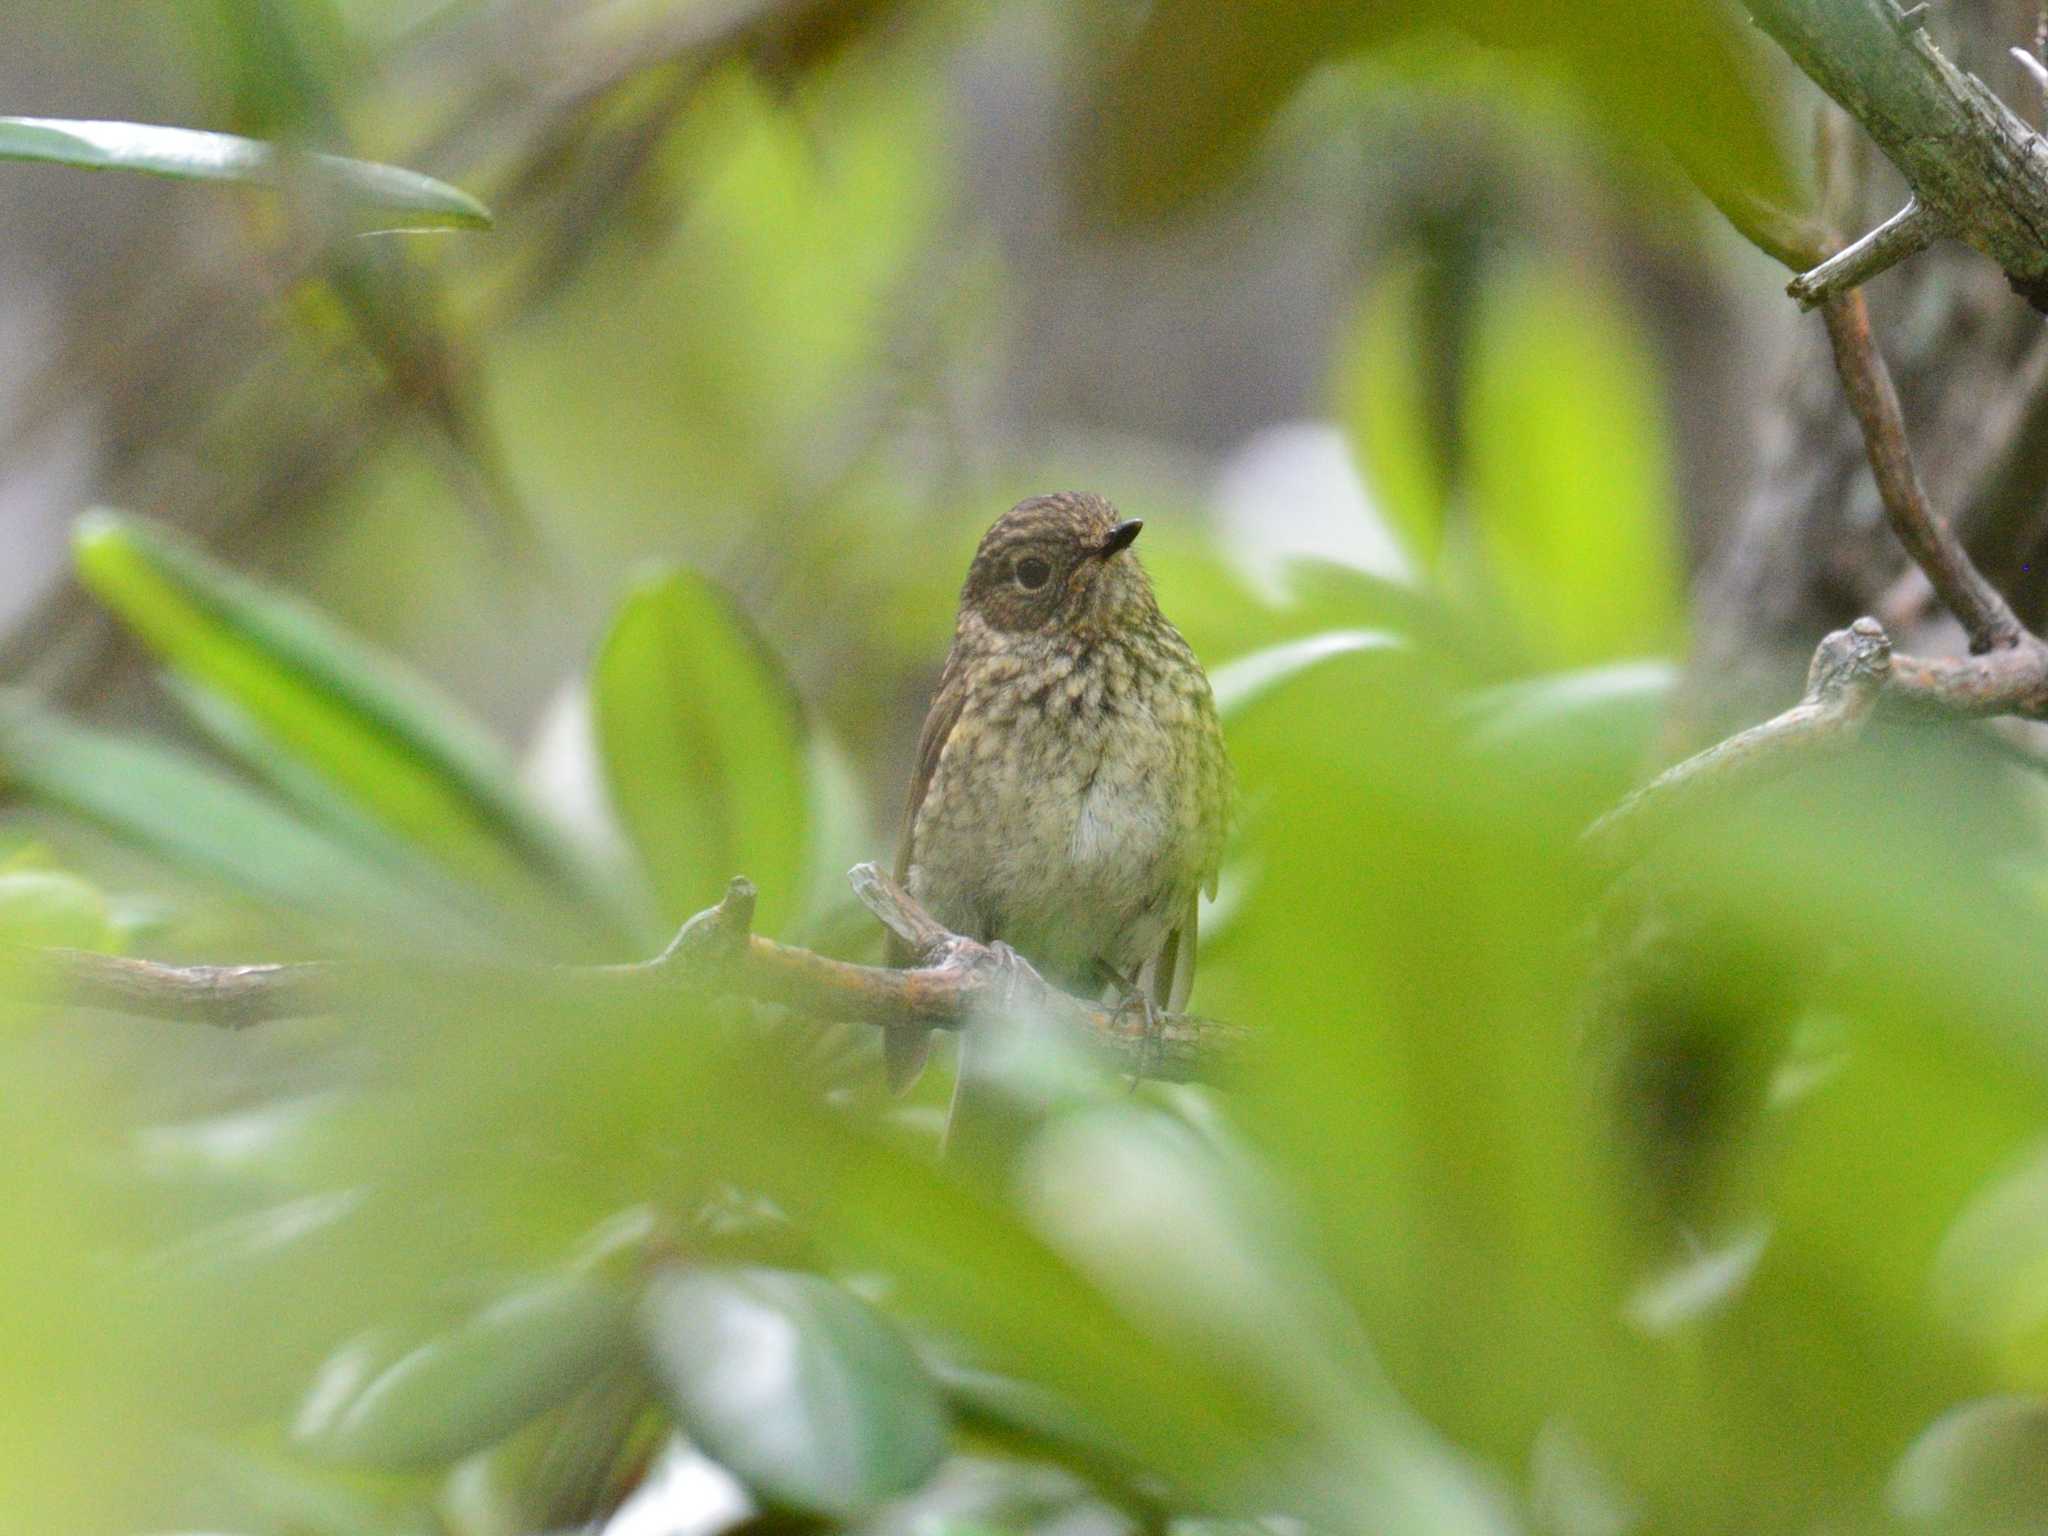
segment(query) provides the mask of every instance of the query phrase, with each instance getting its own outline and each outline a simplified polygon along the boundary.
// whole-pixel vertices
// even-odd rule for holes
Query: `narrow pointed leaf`
[[[182,180],[277,185],[303,177],[340,200],[388,215],[391,223],[409,227],[489,229],[493,217],[484,205],[463,191],[419,173],[394,166],[316,153],[284,151],[270,144],[226,134],[124,122],[0,117],[0,160],[52,163],[93,170],[116,170]]]
[[[1334,657],[1368,651],[1402,649],[1405,643],[1399,636],[1384,631],[1355,629],[1330,631],[1275,645],[1238,658],[1216,669],[1210,679],[1219,714],[1227,721],[1270,694],[1291,679]]]
[[[177,752],[60,721],[18,697],[0,700],[0,792],[76,816],[189,872],[220,882],[252,898],[280,903],[303,915],[399,918],[429,910],[368,865],[258,793]]]
[[[87,586],[189,686],[229,699],[252,732],[331,783],[346,799],[448,868],[499,896],[532,898],[548,887],[603,912],[612,900],[608,884],[582,851],[519,788],[509,756],[464,710],[393,659],[343,632],[306,606],[223,569],[157,526],[106,510],[82,518],[76,536],[78,568]]]

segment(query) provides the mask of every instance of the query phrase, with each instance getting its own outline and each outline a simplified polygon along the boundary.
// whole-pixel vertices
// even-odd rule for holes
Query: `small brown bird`
[[[1213,892],[1230,811],[1232,777],[1208,680],[1190,648],[1160,610],[1131,546],[1142,528],[1096,494],[1065,492],[1023,500],[993,525],[979,543],[962,592],[953,641],[919,744],[896,870],[898,880],[945,926],[983,942],[1008,942],[1053,982],[1075,993],[1179,1010],[1193,985],[1199,895]],[[900,1091],[916,1078],[929,1049],[929,1030],[905,1025],[884,1036],[889,1081]]]

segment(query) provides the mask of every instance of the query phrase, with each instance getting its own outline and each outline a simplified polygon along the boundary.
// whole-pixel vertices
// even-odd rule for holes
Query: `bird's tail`
[[[931,1049],[931,1029],[920,1025],[890,1025],[885,1027],[883,1044],[886,1076],[891,1091],[898,1094],[906,1093],[922,1073]]]

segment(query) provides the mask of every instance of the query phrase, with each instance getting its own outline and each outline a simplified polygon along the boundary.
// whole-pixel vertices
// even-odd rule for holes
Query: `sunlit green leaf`
[[[0,117],[0,160],[44,162],[94,170],[118,170],[184,180],[290,186],[294,178],[303,178],[309,187],[348,203],[378,210],[390,223],[414,227],[487,228],[493,223],[488,209],[466,193],[419,173],[392,166],[322,154],[287,152],[263,143],[230,135],[132,123]]]
[[[939,1393],[893,1325],[842,1287],[817,1277],[791,1272],[748,1269],[687,1271],[664,1277],[650,1290],[644,1320],[650,1359],[669,1401],[690,1438],[772,1504],[830,1514],[851,1515],[925,1481],[947,1448],[947,1420]]]
[[[1431,399],[1427,369],[1433,355],[1427,349],[1432,338],[1419,307],[1427,294],[1424,266],[1413,261],[1391,267],[1377,278],[1365,299],[1341,357],[1334,385],[1335,409],[1348,432],[1375,506],[1388,521],[1419,568],[1432,568],[1443,537],[1449,491],[1437,432],[1432,432],[1432,414],[1442,403]]]
[[[761,891],[761,925],[772,930],[796,910],[806,894],[803,881],[812,825],[812,761],[801,706],[779,665],[728,599],[700,577],[678,570],[643,583],[622,605],[596,665],[592,689],[600,749],[614,808],[655,879],[667,918],[674,923],[713,903],[733,875],[747,874]]]
[[[1635,324],[1612,296],[1584,273],[1523,265],[1503,271],[1487,289],[1473,343],[1466,440],[1473,508],[1483,543],[1482,557],[1537,655],[1574,665],[1664,653],[1679,640],[1683,585],[1662,379]]]

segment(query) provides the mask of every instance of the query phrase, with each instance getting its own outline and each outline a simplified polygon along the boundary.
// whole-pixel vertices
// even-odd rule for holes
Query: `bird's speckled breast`
[[[1215,732],[1194,728],[1214,711],[1206,683],[1179,635],[1163,622],[1141,634],[1075,647],[1020,648],[984,663],[961,719],[946,743],[912,834],[910,889],[940,920],[956,930],[1009,942],[1058,980],[1081,991],[1099,987],[1104,965],[1129,977],[1156,952],[1215,858],[1220,823],[1203,802],[1218,795],[1223,769]]]

